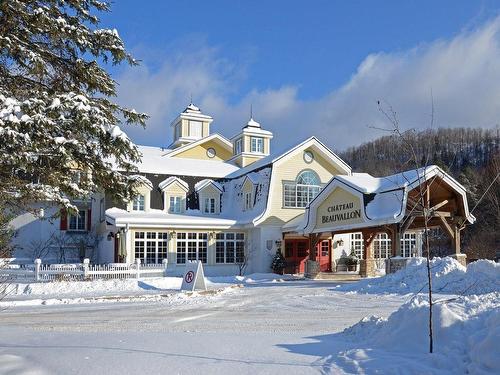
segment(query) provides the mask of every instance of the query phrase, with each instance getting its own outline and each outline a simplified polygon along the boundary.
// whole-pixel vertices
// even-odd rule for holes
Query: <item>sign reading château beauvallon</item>
[[[361,216],[361,210],[354,207],[354,202],[349,202],[345,203],[341,203],[332,205],[327,207],[327,215],[322,215],[321,221],[323,224],[341,221],[345,221],[353,219],[360,218]]]

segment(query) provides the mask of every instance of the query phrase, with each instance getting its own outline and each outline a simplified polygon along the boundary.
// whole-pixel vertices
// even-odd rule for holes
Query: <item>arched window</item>
[[[307,170],[300,173],[297,177],[295,183],[284,183],[284,207],[290,207],[297,208],[306,207],[319,193],[321,189],[321,183],[318,175],[313,170]]]

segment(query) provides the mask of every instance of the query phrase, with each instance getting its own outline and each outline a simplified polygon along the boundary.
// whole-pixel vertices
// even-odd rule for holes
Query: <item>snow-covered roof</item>
[[[204,189],[205,188],[210,185],[212,186],[221,192],[225,191],[224,190],[220,183],[214,181],[210,179],[204,179],[196,183],[194,187],[196,192],[197,192]]]
[[[264,167],[271,164],[275,163],[299,149],[314,146],[328,158],[333,159],[340,169],[342,169],[345,173],[350,174],[351,172],[351,167],[346,163],[331,150],[316,138],[317,137],[312,136],[292,147],[288,147],[273,153],[243,168],[241,168],[226,176],[228,178],[237,178],[250,172]]]
[[[129,176],[129,178],[134,181],[137,181],[147,186],[150,190],[153,189],[153,185],[151,181],[144,176],[140,175],[133,175]]]
[[[152,209],[148,211],[128,211],[114,207],[106,210],[106,217],[108,222],[118,227],[122,227],[128,225],[135,227],[152,227],[167,226],[171,228],[218,228],[225,229],[233,227],[237,225],[237,220],[225,218],[218,216],[211,216],[203,215],[198,211],[189,211],[185,214],[174,214],[168,213],[162,210]]]
[[[191,159],[185,158],[171,158],[165,155],[166,151],[159,147],[141,146],[137,146],[142,155],[142,161],[136,165],[141,173],[166,174],[171,175],[222,178],[240,169],[239,167],[233,164],[225,162],[210,160]]]
[[[461,197],[465,216],[469,222],[474,222],[475,218],[469,213],[465,188],[453,178],[436,165],[407,171],[383,177],[374,177],[366,173],[355,173],[351,175],[338,175],[333,178],[310,204],[306,211],[307,215],[302,229],[306,232],[314,231],[317,207],[338,187],[348,190],[359,198],[362,205],[361,216],[364,222],[358,224],[335,227],[337,230],[397,223],[402,220],[406,212],[406,205],[409,192],[426,181],[430,180],[435,177],[439,177]]]
[[[165,152],[165,156],[171,157],[176,155],[180,153],[198,146],[206,142],[214,140],[220,143],[225,146],[232,151],[233,146],[232,143],[223,136],[217,133],[213,134],[208,136],[187,144],[174,149],[170,149]]]
[[[189,189],[188,183],[177,177],[173,176],[171,176],[161,182],[160,182],[158,186],[160,190],[164,190],[165,189],[169,186],[175,182],[179,183],[182,188],[187,192]]]

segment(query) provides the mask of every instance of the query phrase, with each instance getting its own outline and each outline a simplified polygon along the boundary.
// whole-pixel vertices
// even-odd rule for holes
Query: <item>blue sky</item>
[[[192,1],[144,1],[120,0],[113,4],[111,13],[102,17],[103,26],[117,28],[129,49],[142,63],[141,68],[113,67],[113,75],[120,84],[119,101],[152,116],[147,130],[125,129],[136,143],[168,146],[170,134],[169,123],[187,103],[191,93],[196,104],[215,118],[214,130],[228,137],[233,136],[248,118],[249,106],[253,104],[255,116],[264,126],[276,133],[275,144],[289,145],[314,134],[336,149],[343,149],[378,136],[370,127],[380,125],[383,120],[375,103],[381,99],[393,105],[400,115],[405,127],[427,127],[432,89],[436,110],[436,121],[439,126],[495,126],[500,113],[493,105],[485,109],[477,93],[498,94],[491,80],[500,78],[500,67],[498,37],[500,3],[495,1]],[[466,116],[453,110],[469,105]],[[466,88],[469,92],[460,96],[456,92]]]

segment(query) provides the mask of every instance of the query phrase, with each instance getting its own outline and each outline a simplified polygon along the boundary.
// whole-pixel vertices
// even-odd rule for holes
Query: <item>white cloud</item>
[[[461,126],[491,127],[499,123],[500,117],[500,17],[472,30],[465,30],[450,40],[438,40],[432,43],[420,45],[410,50],[396,53],[378,53],[367,56],[347,83],[321,98],[306,101],[300,99],[298,86],[289,86],[241,93],[239,88],[247,67],[233,65],[228,61],[219,57],[219,50],[211,48],[198,48],[196,53],[179,52],[174,58],[165,60],[159,71],[151,72],[145,67],[131,69],[116,79],[120,82],[119,98],[121,102],[152,115],[146,130],[134,129],[128,132],[137,143],[167,146],[171,135],[169,123],[185,106],[193,92],[196,104],[215,118],[213,130],[229,137],[237,133],[248,119],[250,104],[254,106],[257,120],[275,133],[274,146],[288,145],[314,134],[336,149],[343,149],[384,134],[367,126],[389,126],[377,109],[377,100],[383,100],[391,104],[398,113],[402,126],[406,128],[424,128],[429,126],[431,106],[431,90],[434,99],[435,113],[435,125],[444,127]],[[328,71],[310,73],[328,75]]]

